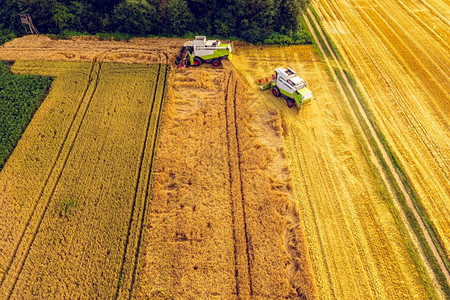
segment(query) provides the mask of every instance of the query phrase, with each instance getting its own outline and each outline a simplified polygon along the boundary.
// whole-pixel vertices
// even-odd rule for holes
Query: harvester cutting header
[[[231,44],[221,44],[221,42],[217,40],[207,40],[205,36],[196,36],[195,40],[186,42],[180,51],[176,59],[175,64],[178,66],[185,66],[188,64],[192,66],[198,66],[204,63],[210,63],[214,66],[218,66],[221,65],[221,60],[226,58],[231,60],[232,56],[231,51]]]

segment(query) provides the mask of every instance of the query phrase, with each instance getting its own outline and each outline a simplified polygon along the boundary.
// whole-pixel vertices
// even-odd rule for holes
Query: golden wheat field
[[[1,298],[9,296],[16,298],[73,298],[111,297],[132,276],[133,270],[128,264],[133,265],[139,228],[138,212],[143,204],[153,157],[155,135],[165,81],[165,67],[160,65],[129,65],[108,63],[38,62],[16,61],[11,71],[18,73],[44,74],[56,77],[50,92],[30,124],[0,176],[2,187],[0,192],[1,206]]]
[[[446,253],[447,260],[450,256],[450,220],[449,216],[450,183],[449,179],[450,127],[449,113],[450,113],[449,81],[450,49],[448,42],[450,37],[448,14],[450,7],[448,1],[358,1],[359,6],[352,6],[353,1],[334,1],[318,0],[315,4],[325,28],[337,46],[366,99],[376,121],[405,172],[412,187],[429,218]]]
[[[372,114],[368,116],[381,132],[397,161],[384,165],[372,132],[366,128],[337,77],[339,62],[318,53],[320,46],[257,46],[234,41],[232,61],[215,68],[209,65],[177,69],[173,62],[184,39],[138,38],[126,42],[104,41],[79,36],[63,41],[41,36],[25,36],[0,46],[0,60],[14,61],[11,73],[54,76],[50,90],[0,174],[0,299],[384,299],[445,299],[449,294],[421,242],[409,217],[402,209],[394,184],[406,180],[429,217],[448,257],[448,121],[448,94],[445,15],[430,7],[449,8],[438,0],[410,3],[357,1],[365,4],[353,10],[356,2],[316,0],[313,4],[342,56],[341,63],[352,75]],[[259,89],[255,80],[271,76],[275,67],[292,67],[307,83],[315,99],[300,108],[288,108],[285,101]],[[417,44],[413,34],[399,29],[421,19],[416,31],[426,38]],[[407,179],[392,179],[390,166],[397,162]],[[386,10],[408,12],[394,21]],[[423,53],[430,42],[433,53]],[[421,82],[431,82],[414,93]],[[428,60],[420,65],[418,58],[424,56]],[[421,18],[430,10],[434,17]],[[430,27],[436,18],[436,30]],[[438,267],[446,267],[446,258]]]

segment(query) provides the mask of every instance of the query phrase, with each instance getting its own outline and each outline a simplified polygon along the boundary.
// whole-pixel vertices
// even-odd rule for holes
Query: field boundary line
[[[52,199],[60,178],[65,167],[81,128],[85,118],[86,114],[89,109],[91,103],[97,89],[100,78],[102,63],[98,61],[98,69],[96,78],[94,86],[91,94],[89,98],[77,129],[76,130],[73,139],[70,144],[67,154],[63,161],[61,168],[53,186],[51,189],[50,194],[46,203],[45,203],[43,211],[40,217],[36,227],[33,232],[31,240],[25,251],[24,257],[22,261],[19,266],[19,269],[15,278],[13,284],[8,293],[7,299],[11,298],[24,266],[28,258],[28,256],[38,233],[43,220],[47,212],[49,206]],[[55,165],[59,158],[65,143],[63,143],[58,154],[58,158],[55,163],[46,181],[47,184],[49,179],[52,175],[54,170]],[[42,199],[43,192],[48,185],[45,185],[38,199],[37,204]],[[95,59],[91,68],[91,72],[97,62],[97,59]],[[77,112],[71,124],[72,125],[78,114]],[[70,132],[72,128],[71,127],[67,134],[67,137]],[[23,245],[22,239],[18,247],[18,249],[22,243]],[[90,85],[87,87],[86,91],[89,89]],[[79,102],[81,103],[84,102],[84,99]],[[11,267],[15,260],[13,259]],[[24,230],[28,229],[29,225]],[[87,92],[83,95],[86,96]],[[90,80],[91,83],[94,80]],[[30,223],[32,218],[30,217]],[[25,235],[25,231],[23,235]],[[5,275],[6,278],[6,272]]]
[[[164,53],[166,57],[167,61],[165,65],[165,72],[164,79],[161,96],[159,111],[156,117],[157,119],[155,127],[154,137],[153,144],[153,148],[151,153],[150,164],[146,187],[145,192],[143,210],[140,226],[138,238],[137,246],[135,254],[135,261],[131,281],[131,286],[128,299],[132,299],[132,294],[134,286],[136,279],[137,270],[139,265],[139,256],[141,248],[142,239],[144,227],[146,223],[147,217],[147,211],[149,200],[151,196],[151,192],[152,183],[152,179],[155,157],[159,140],[160,123],[162,118],[164,107],[166,93],[167,87],[167,82],[168,74],[170,69],[168,56]]]
[[[129,218],[126,238],[124,243],[124,247],[120,269],[118,275],[119,276],[116,288],[114,299],[118,299],[121,290],[123,286],[123,282],[125,274],[124,268],[127,260],[127,254],[133,250],[129,250],[130,238],[132,234],[133,220],[140,218],[136,215],[136,208],[139,188],[140,187],[141,175],[143,172],[142,168],[145,155],[147,148],[147,143],[149,136],[149,132],[151,128],[151,122],[158,89],[159,78],[161,74],[162,67],[160,62],[158,65],[158,70],[154,86],[154,90],[150,109],[147,121],[146,129],[141,151],[139,167],[138,166],[136,181],[131,209],[130,218]],[[137,213],[140,214],[140,210]],[[136,227],[138,226],[136,223]]]
[[[378,134],[369,118],[369,117],[362,104],[360,99],[356,96],[356,92],[349,80],[336,56],[332,53],[336,66],[335,74],[332,72],[334,78],[338,75],[342,76],[344,83],[336,77],[335,79],[345,98],[349,103],[352,108],[354,116],[359,124],[369,130],[370,134],[369,136],[363,131],[365,138],[369,138],[375,142],[376,146],[366,140],[373,156],[377,157],[378,161],[377,165],[386,166],[379,169],[383,171],[383,180],[390,193],[397,196],[392,197],[396,200],[397,205],[402,206],[398,197],[403,197],[406,202],[407,206],[413,214],[414,219],[419,225],[421,232],[424,236],[428,247],[431,249],[434,259],[436,259],[440,270],[445,277],[447,285],[449,281],[449,274],[441,256],[440,256],[436,246],[433,242],[429,232],[425,225],[414,204],[408,191],[408,188],[401,178],[400,171],[394,166],[395,162],[392,157],[392,153],[382,141],[383,137]],[[350,98],[345,93],[345,88],[347,88],[358,108],[353,107],[350,102]],[[397,209],[402,215],[404,220],[412,221],[406,217],[407,213],[401,209]],[[316,19],[312,18],[313,22],[318,26],[319,33],[323,36],[323,30],[317,23]],[[328,58],[324,58],[328,67],[334,70]],[[357,118],[355,114],[359,114],[363,118],[364,122]],[[418,235],[419,233],[409,230],[411,234]],[[313,27],[307,19],[308,28]],[[312,31],[313,38],[317,40],[317,36]],[[330,48],[329,44],[325,40],[325,46]],[[310,16],[311,12],[308,7],[307,12]],[[322,45],[319,45],[320,50],[323,52]],[[385,177],[389,177],[395,181],[393,182]],[[427,264],[432,263],[426,258]],[[376,147],[381,157],[377,155]],[[440,278],[435,272],[436,278]],[[397,195],[397,190],[401,194]]]

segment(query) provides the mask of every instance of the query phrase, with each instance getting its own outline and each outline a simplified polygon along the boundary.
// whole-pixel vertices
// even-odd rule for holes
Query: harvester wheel
[[[198,58],[194,58],[193,62],[194,64],[194,66],[200,66],[201,64],[201,60]]]
[[[215,68],[216,67],[220,66],[221,63],[220,60],[214,60],[213,62],[212,60],[212,64]]]
[[[276,97],[280,97],[281,94],[278,87],[276,86],[275,85],[272,89],[272,94]]]
[[[286,99],[287,106],[290,108],[292,108],[294,106],[294,102],[289,99]]]

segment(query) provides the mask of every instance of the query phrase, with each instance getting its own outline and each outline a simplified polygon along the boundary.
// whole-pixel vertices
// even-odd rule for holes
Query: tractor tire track
[[[166,64],[160,61],[150,110],[147,122],[146,132],[142,147],[132,206],[131,214],[129,219],[126,239],[124,243],[124,247],[114,299],[121,299],[126,298],[131,299],[138,267],[139,257],[147,211],[148,204],[151,193],[151,183],[152,175],[160,124],[163,108],[169,66],[168,59]],[[148,158],[149,166],[143,168],[144,163]],[[158,93],[162,88],[161,96],[158,100]]]
[[[384,173],[382,177],[385,185],[388,189],[393,200],[399,201],[396,195],[395,186],[399,188],[401,195],[406,201],[409,208],[412,212],[416,221],[419,225],[428,245],[432,252],[434,257],[438,263],[440,270],[445,276],[447,283],[449,282],[449,274],[439,253],[431,238],[430,234],[426,228],[417,210],[414,205],[405,185],[400,178],[398,171],[394,166],[392,161],[389,156],[388,151],[382,143],[380,138],[376,132],[374,127],[370,121],[368,116],[364,110],[353,88],[345,74],[341,65],[332,51],[321,29],[315,18],[308,7],[307,12],[308,13],[318,29],[320,34],[325,42],[327,47],[331,53],[334,61],[333,62],[344,79],[346,86],[351,93],[351,95],[358,108],[351,109],[352,117],[358,122],[358,127],[365,126],[370,130],[370,135],[364,134],[364,138],[372,153],[371,158],[372,162]],[[304,18],[320,50],[323,54],[327,65],[333,71],[330,60],[326,56],[322,47],[306,15]],[[344,88],[333,72],[332,73],[334,78],[345,99],[351,107],[349,98],[345,95]],[[375,158],[375,147],[381,152],[382,158]],[[355,114],[360,114],[364,121],[359,121]],[[374,140],[376,146],[368,142],[369,137]],[[382,159],[385,161],[387,168],[383,167],[380,161]],[[409,224],[404,224],[409,228],[410,234],[415,234],[410,228]],[[394,182],[392,182],[386,177],[390,174]],[[399,213],[404,214],[403,210],[399,209]],[[406,217],[401,219],[406,221]],[[419,249],[420,253],[423,250]]]
[[[236,286],[236,294],[239,299],[251,297],[254,295],[253,288],[251,268],[251,247],[248,232],[245,198],[243,187],[241,164],[241,153],[240,149],[236,107],[236,102],[238,83],[232,72],[230,73],[225,92],[225,110],[226,132],[228,152],[228,161],[230,184],[230,200],[234,245],[234,258]]]
[[[398,3],[417,24],[420,24],[421,28],[426,31],[429,35],[433,36],[438,42],[439,40],[439,46],[443,49],[445,49],[448,54],[449,48],[448,44],[445,39],[434,30],[427,25],[417,14],[413,12],[413,10],[406,5],[403,1],[399,1]],[[417,5],[414,6],[418,7]]]
[[[9,300],[13,293],[36,237],[42,222],[46,214],[62,173],[65,167],[74,145],[85,117],[95,93],[100,80],[100,75],[102,66],[101,62],[97,62],[98,56],[93,62],[89,74],[87,84],[82,97],[69,127],[56,157],[48,174],[35,205],[23,231],[13,254],[0,284],[0,294],[5,294]],[[70,143],[69,149],[62,160],[62,165],[57,175],[52,187],[50,187],[50,193],[46,201],[43,205],[42,212],[37,214],[37,208],[44,198],[44,193],[49,185],[50,178],[57,172],[56,166],[62,155],[63,150],[67,143],[68,138],[74,127],[75,121],[81,113],[81,118],[80,122],[75,130],[74,136]],[[13,265],[18,265],[17,273],[14,277],[11,287],[5,287],[7,278],[9,273],[13,272]],[[35,215],[39,215],[36,227],[33,229],[30,228]],[[92,76],[95,66],[98,63],[98,69],[95,80]],[[22,261],[17,261],[18,254],[24,253]],[[90,96],[87,95],[93,81],[94,83]],[[31,234],[29,242],[25,241],[27,233]],[[82,104],[87,100],[83,113],[81,110]],[[25,249],[19,252],[20,248],[24,244]]]
[[[406,120],[411,126],[423,146],[433,158],[436,162],[439,169],[443,176],[447,179],[450,177],[447,171],[448,167],[445,157],[433,138],[430,135],[425,127],[419,121],[414,113],[407,113],[412,110],[408,106],[405,96],[401,91],[393,78],[385,72],[383,73],[375,62],[375,59],[372,54],[367,52],[365,48],[362,47],[368,59],[376,70],[380,77],[384,82],[391,93],[396,96],[393,99],[400,109]],[[400,25],[394,21],[398,30],[396,32],[395,27],[388,23],[388,18],[380,13],[384,10],[377,10],[375,6],[370,6],[374,14],[370,15],[363,9],[355,9],[361,17],[376,35],[382,40],[383,44],[388,45],[392,49],[396,49],[401,44],[406,45],[406,40],[412,40],[410,36],[398,29]],[[341,20],[346,18],[339,13],[342,9],[341,7],[335,7],[335,4],[330,4],[334,12],[338,15]],[[415,57],[416,62],[420,60],[415,53],[410,51],[408,47],[404,46],[402,49],[409,52],[411,57]],[[391,37],[396,36],[399,42],[397,44],[390,42]],[[378,24],[385,24],[387,30],[380,30]],[[379,16],[380,22],[374,24],[375,14]],[[406,35],[409,39],[404,39],[399,36],[399,32]],[[398,56],[397,58],[404,65],[409,64]],[[439,116],[443,123],[445,123],[444,116]],[[393,56],[397,54],[395,51],[392,51]],[[447,71],[438,69],[444,73]],[[358,44],[362,43],[357,39]],[[391,34],[386,35],[387,31]],[[406,6],[402,5],[406,10]],[[445,88],[441,87],[442,91]],[[411,14],[408,9],[408,13]]]
[[[236,233],[236,229],[235,212],[233,200],[233,195],[231,187],[233,180],[231,160],[230,140],[230,136],[228,128],[228,92],[232,75],[232,71],[230,73],[225,90],[224,104],[225,112],[225,128],[227,128],[226,132],[228,155],[228,163],[229,175],[230,191],[229,191],[231,214],[232,232],[234,244],[234,256],[235,278],[236,283],[235,287],[237,297],[240,293],[239,272],[237,262],[238,258],[236,244],[237,246]]]
[[[439,18],[440,20],[448,26],[450,26],[450,22],[449,21],[445,15],[441,14],[442,13],[427,1],[425,0],[417,0],[420,2],[429,9],[429,11],[433,13],[435,17]]]

